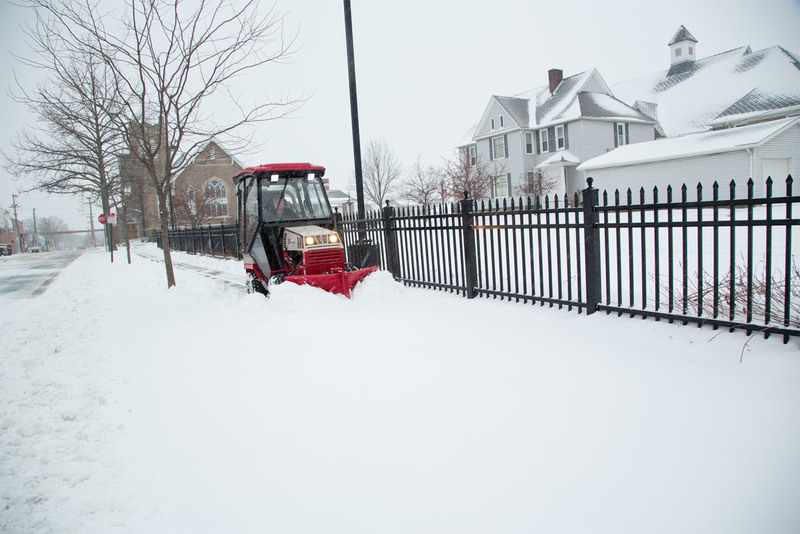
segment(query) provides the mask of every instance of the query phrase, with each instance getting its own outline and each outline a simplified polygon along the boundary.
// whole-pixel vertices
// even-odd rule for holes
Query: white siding
[[[609,168],[591,170],[586,173],[594,179],[594,186],[600,189],[607,189],[612,196],[615,189],[619,189],[622,199],[629,187],[633,190],[634,198],[638,200],[640,187],[644,187],[649,201],[652,197],[653,188],[658,185],[660,201],[666,199],[666,187],[672,184],[674,201],[680,199],[680,188],[685,182],[689,188],[688,197],[695,200],[697,183],[703,183],[703,199],[712,199],[712,187],[714,180],[719,183],[721,199],[729,198],[729,185],[732,179],[736,182],[736,198],[747,198],[747,181],[753,176],[754,182],[754,197],[762,197],[766,194],[764,182],[761,178],[763,169],[762,158],[789,158],[792,175],[795,182],[794,188],[795,194],[800,188],[797,184],[800,173],[800,123],[783,132],[760,147],[751,150],[743,149],[732,152]],[[778,181],[774,176],[773,195],[785,195],[785,177]]]
[[[762,158],[790,158],[790,172],[793,178],[793,185],[795,193],[800,189],[800,123],[788,129],[755,150],[755,157],[753,174],[760,180],[763,174]],[[777,178],[773,176],[773,195],[783,195],[785,192],[785,182],[786,176]],[[762,187],[764,184],[757,184]]]
[[[614,197],[614,191],[619,189],[621,201],[625,200],[628,188],[632,189],[634,201],[638,202],[640,190],[643,186],[648,201],[652,200],[654,187],[658,187],[660,201],[666,200],[667,187],[671,185],[673,190],[673,200],[678,201],[681,197],[681,187],[685,183],[688,189],[687,198],[694,201],[697,196],[697,183],[703,183],[703,200],[712,199],[712,186],[716,180],[719,185],[719,199],[729,199],[729,185],[732,179],[736,182],[736,197],[746,198],[746,184],[749,178],[750,156],[746,150],[721,154],[703,156],[603,169],[597,169],[587,172],[594,180],[593,186],[599,189],[608,191],[610,202]]]

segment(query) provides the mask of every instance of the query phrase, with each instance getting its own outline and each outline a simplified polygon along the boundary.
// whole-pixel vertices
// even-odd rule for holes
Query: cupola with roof
[[[696,47],[697,41],[691,33],[687,30],[685,26],[681,25],[669,43],[670,53],[670,66],[686,62],[694,62],[696,59]]]

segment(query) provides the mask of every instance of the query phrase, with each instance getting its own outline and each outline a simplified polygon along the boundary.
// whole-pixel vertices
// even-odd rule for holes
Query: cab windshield
[[[280,178],[275,181],[268,179],[261,179],[261,219],[266,222],[291,221],[314,219],[328,219],[332,217],[331,211],[325,194],[323,182],[319,179],[299,178]]]

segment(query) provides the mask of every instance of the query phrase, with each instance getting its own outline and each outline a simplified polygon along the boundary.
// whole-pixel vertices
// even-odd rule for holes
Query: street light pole
[[[354,54],[350,0],[344,0],[344,10],[349,78],[352,132],[353,140],[356,189],[358,218],[363,219],[365,211],[363,188],[363,179],[361,155],[359,125],[357,102],[356,79],[355,73]]]

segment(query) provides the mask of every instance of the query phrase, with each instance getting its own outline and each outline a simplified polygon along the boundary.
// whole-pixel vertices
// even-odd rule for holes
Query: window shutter
[[[629,124],[626,123],[625,126],[625,144],[630,144],[629,135]]]
[[[551,127],[547,129],[548,133],[548,152],[556,152],[556,148],[555,127]]]
[[[615,148],[619,146],[618,141],[618,135],[617,131],[618,127],[618,123],[614,122],[616,123],[613,123],[613,132],[614,146]]]
[[[507,134],[503,136],[505,158],[507,158],[509,157],[508,148],[508,143]]]
[[[564,125],[564,146],[565,150],[569,150],[569,145],[568,138],[569,140],[568,131],[568,125],[566,122]]]
[[[534,132],[536,146],[535,153],[537,154],[541,154],[541,147],[539,133],[539,129]]]
[[[493,141],[490,137],[489,142],[489,160],[492,161],[494,160],[493,145]]]

